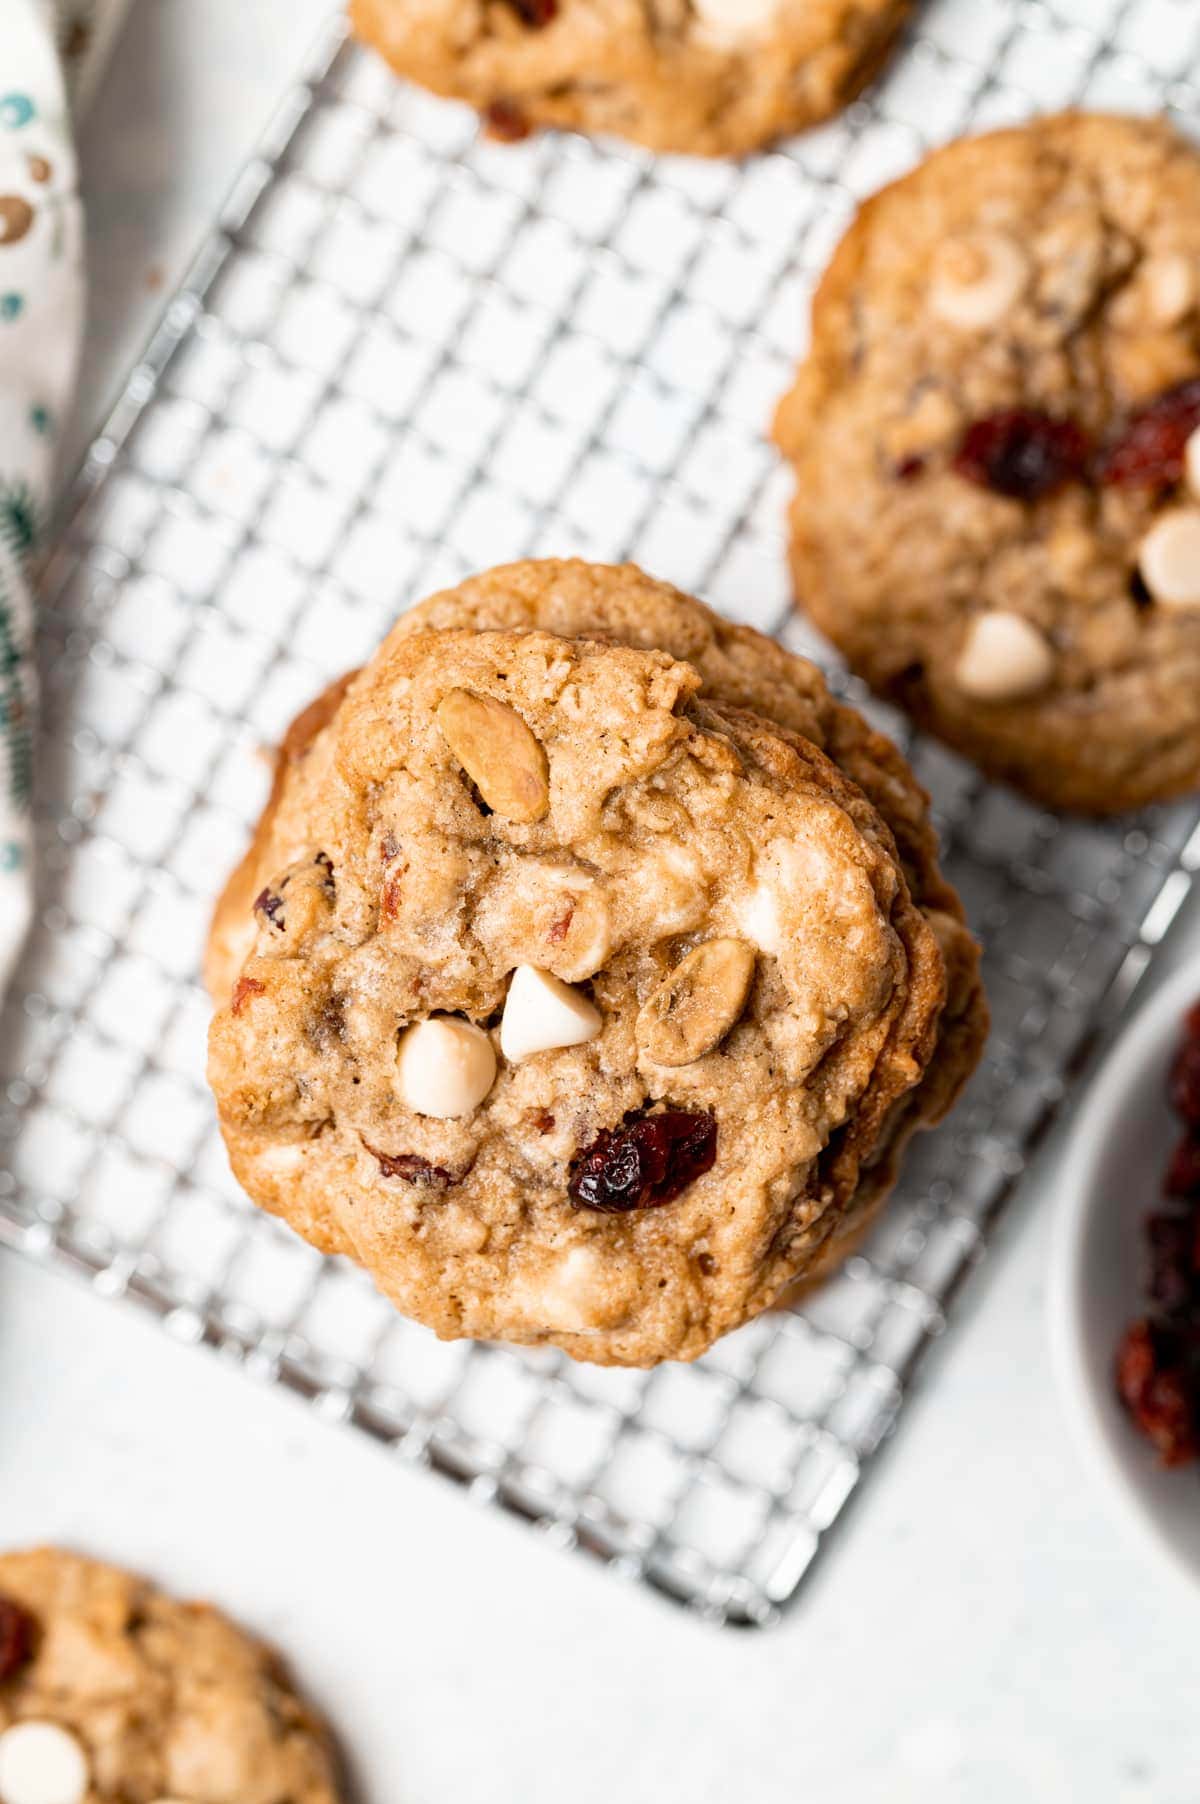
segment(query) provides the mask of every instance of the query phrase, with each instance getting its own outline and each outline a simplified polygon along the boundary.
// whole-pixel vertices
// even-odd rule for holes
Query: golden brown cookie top
[[[498,136],[520,138],[533,126],[550,125],[621,135],[661,150],[720,155],[742,154],[825,117],[846,103],[878,68],[911,8],[911,0],[415,0],[413,0],[353,0],[352,27],[403,75],[479,107]]]
[[[1110,811],[1190,788],[1200,781],[1200,718],[1193,703],[1200,672],[1200,491],[1187,478],[1186,442],[1200,423],[1200,154],[1165,123],[1074,113],[951,145],[866,204],[839,249],[814,301],[812,350],[777,418],[777,436],[798,477],[791,518],[798,598],[874,685],[990,769],[1050,803]]]
[[[264,875],[255,946],[213,1026],[210,1070],[234,1167],[250,1194],[327,1247],[352,1252],[402,1308],[444,1333],[554,1342],[585,1358],[632,1363],[691,1356],[767,1302],[832,1233],[894,1102],[919,1080],[932,1055],[945,991],[944,959],[904,880],[891,833],[869,801],[810,740],[731,701],[703,696],[700,670],[665,651],[543,631],[413,631],[403,622],[356,681],[303,762],[292,767],[255,864]],[[549,591],[581,566],[522,566],[492,575],[498,590],[532,569]],[[614,572],[605,587],[637,586],[638,572]]]
[[[858,711],[835,700],[819,668],[756,630],[724,618],[699,601],[632,565],[600,565],[578,559],[527,560],[484,572],[411,608],[396,626],[399,633],[454,629],[526,632],[541,629],[569,638],[580,637],[663,651],[695,668],[701,679],[701,693],[721,703],[745,709],[813,742],[865,793],[895,836],[910,889],[920,908],[943,909],[962,919],[960,902],[941,874],[928,798],[895,745],[871,727]]]
[[[68,1804],[280,1804],[335,1804],[340,1797],[327,1730],[295,1693],[278,1657],[208,1605],[177,1602],[133,1575],[53,1547],[0,1555],[0,1795],[6,1804],[39,1804],[50,1795]]]

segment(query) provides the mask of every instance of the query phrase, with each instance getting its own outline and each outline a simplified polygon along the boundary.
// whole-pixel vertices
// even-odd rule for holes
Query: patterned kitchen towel
[[[76,116],[81,114],[91,96],[106,61],[127,8],[128,0],[50,0],[50,10],[55,16],[57,42],[65,70],[67,87]]]
[[[0,0],[0,991],[4,987],[31,920],[31,792],[35,687],[31,654],[33,623],[30,571],[50,502],[57,434],[72,393],[83,319],[82,231],[67,88],[88,92],[126,0]]]

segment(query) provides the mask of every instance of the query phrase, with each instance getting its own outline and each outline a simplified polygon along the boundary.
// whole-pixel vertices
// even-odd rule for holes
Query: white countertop
[[[944,1799],[980,1804],[1033,1800],[1193,1804],[1200,1795],[1200,1713],[1196,1706],[1197,1597],[1173,1594],[1104,1515],[1066,1438],[1050,1378],[1042,1309],[1053,1180],[1028,1185],[921,1382],[900,1433],[796,1609],[770,1633],[716,1632],[465,1497],[195,1350],[174,1345],[152,1324],[9,1255],[0,1259],[0,1545],[55,1539],[143,1568],[176,1589],[211,1595],[280,1643],[339,1728],[370,1804],[704,1804]],[[140,0],[83,144],[92,233],[93,327],[83,393],[83,421],[93,425],[324,9],[319,0]]]

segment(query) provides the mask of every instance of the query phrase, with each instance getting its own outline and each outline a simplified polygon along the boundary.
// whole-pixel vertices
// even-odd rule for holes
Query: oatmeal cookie
[[[467,101],[483,112],[497,136],[522,137],[533,126],[554,126],[622,136],[661,151],[716,155],[741,155],[833,114],[859,92],[881,65],[911,7],[911,0],[420,0],[353,0],[350,19],[358,36],[381,52],[398,72],[437,92]]]
[[[791,519],[793,573],[800,602],[874,688],[999,777],[1047,805],[1107,814],[1171,796],[1200,785],[1200,301],[1200,154],[1165,122],[1071,113],[950,145],[866,204],[843,241],[814,299],[811,351],[777,417],[776,436],[797,477]]]
[[[0,1796],[6,1804],[127,1804],[334,1804],[343,1796],[326,1727],[297,1696],[277,1656],[208,1605],[177,1602],[129,1573],[53,1548],[0,1554]]]
[[[886,1190],[903,1139],[947,1106],[977,1058],[985,1021],[974,952],[955,896],[938,873],[925,800],[896,751],[830,697],[816,669],[633,569],[536,562],[488,573],[406,615],[304,750],[296,738],[254,845],[218,908],[209,975],[218,999],[209,1066],[234,1169],[251,1195],[325,1249],[355,1256],[400,1307],[443,1333],[553,1343],[582,1358],[631,1365],[693,1356],[850,1242]],[[254,894],[254,947],[240,962],[237,920]]]
[[[838,1265],[860,1240],[895,1180],[900,1153],[915,1127],[936,1125],[948,1111],[978,1060],[989,1027],[976,942],[967,929],[959,897],[943,876],[927,798],[899,750],[852,708],[834,699],[819,668],[751,628],[726,621],[698,601],[630,566],[617,570],[571,561],[517,565],[471,580],[410,610],[399,625],[402,631],[460,628],[527,631],[539,625],[568,637],[610,637],[626,644],[666,650],[700,672],[703,692],[753,712],[811,740],[864,792],[892,832],[910,893],[938,938],[947,970],[947,999],[939,1023],[937,1046],[921,1081],[899,1102],[874,1153],[864,1162],[853,1197],[818,1258],[805,1271],[811,1279]]]

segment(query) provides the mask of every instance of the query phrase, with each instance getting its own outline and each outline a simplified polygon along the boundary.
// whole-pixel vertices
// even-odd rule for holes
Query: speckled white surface
[[[1111,1526],[1067,1441],[1051,1385],[1043,1320],[1043,1278],[1054,1183],[1049,1173],[1012,1212],[902,1428],[800,1605],[773,1633],[714,1632],[468,1500],[192,1349],[172,1346],[155,1327],[15,1258],[0,1257],[0,1546],[49,1537],[141,1566],[173,1587],[210,1594],[280,1641],[341,1728],[369,1804],[716,1804],[875,1803],[1025,1804],[1193,1804],[1200,1795],[1200,1719],[1195,1700],[1196,1600],[1170,1591]],[[93,239],[93,329],[83,397],[83,421],[94,423],[323,10],[320,0],[140,0],[83,143]]]

